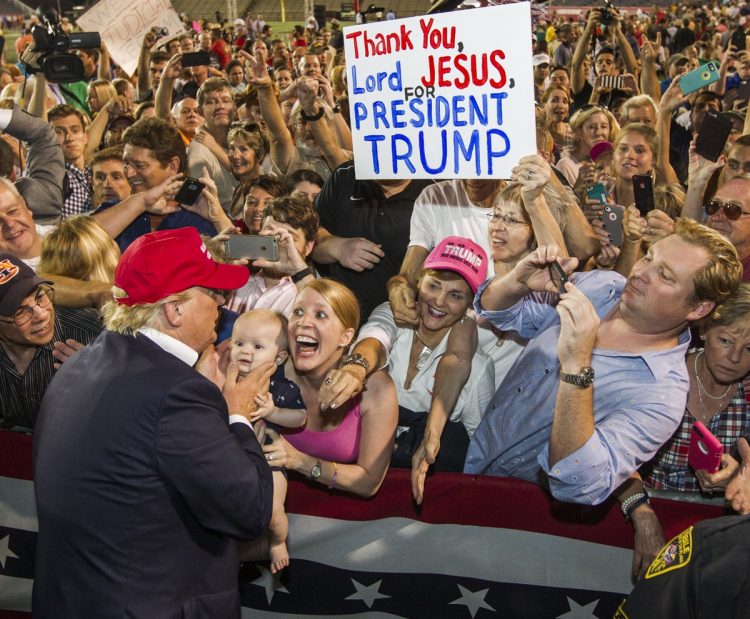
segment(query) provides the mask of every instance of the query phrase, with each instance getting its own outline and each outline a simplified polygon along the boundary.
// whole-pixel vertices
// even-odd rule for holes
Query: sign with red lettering
[[[171,36],[184,29],[180,19],[169,0],[107,0],[101,0],[77,19],[77,24],[82,30],[99,32],[102,40],[106,44],[111,56],[123,69],[129,75],[133,75],[136,69],[143,38],[151,27],[166,27]]]
[[[441,178],[509,178],[511,170],[522,156],[536,153],[536,137],[532,64],[530,4],[525,2],[348,27],[344,29],[348,87],[356,173],[359,179]]]

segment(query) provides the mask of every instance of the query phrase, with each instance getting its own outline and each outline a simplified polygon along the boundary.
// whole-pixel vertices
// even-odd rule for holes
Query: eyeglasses
[[[33,305],[20,307],[10,318],[0,318],[0,321],[8,323],[15,323],[16,327],[21,327],[31,321],[34,311],[37,306],[42,309],[48,309],[54,302],[54,291],[50,286],[43,285],[39,287],[35,296]]]
[[[486,217],[489,222],[493,222],[501,221],[506,228],[510,228],[522,225],[528,226],[529,224],[526,222],[513,217],[512,216],[503,214],[497,211],[486,212]]]
[[[730,220],[737,220],[744,215],[750,215],[750,212],[744,211],[739,203],[735,202],[723,202],[717,199],[712,199],[705,207],[706,211],[708,215],[713,215],[722,209],[726,218]]]

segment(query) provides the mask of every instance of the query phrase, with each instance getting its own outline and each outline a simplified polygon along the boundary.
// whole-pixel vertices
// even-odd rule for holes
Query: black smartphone
[[[723,151],[728,138],[733,128],[733,124],[730,118],[714,110],[708,110],[705,115],[699,132],[696,140],[695,149],[696,153],[711,161],[716,162],[721,155]]]
[[[205,187],[203,183],[192,177],[188,177],[180,188],[176,194],[174,200],[181,204],[190,205],[196,204],[195,203]]]
[[[603,225],[605,230],[611,237],[613,245],[620,247],[623,242],[623,225],[624,207],[619,205],[609,204],[604,206],[602,220]]]
[[[646,217],[647,213],[654,210],[653,181],[650,175],[634,175],[632,179],[635,199],[635,204],[641,216]]]
[[[210,65],[211,60],[209,52],[192,52],[183,54],[181,61],[182,68],[198,66],[206,66]]]
[[[548,264],[549,273],[552,281],[560,294],[566,293],[565,287],[565,283],[568,282],[568,277],[564,270],[557,260]]]
[[[230,235],[226,243],[226,251],[228,256],[233,259],[247,258],[251,260],[260,259],[265,259],[271,261],[278,261],[278,243],[276,238],[272,236],[246,235]]]
[[[735,47],[737,51],[741,51],[746,49],[746,35],[744,29],[741,27],[739,27],[732,33],[729,45]]]

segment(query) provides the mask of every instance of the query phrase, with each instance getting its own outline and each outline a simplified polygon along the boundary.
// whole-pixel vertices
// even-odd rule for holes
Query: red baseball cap
[[[154,303],[169,296],[197,286],[216,289],[233,290],[242,287],[250,278],[247,267],[216,263],[194,227],[153,232],[140,237],[129,246],[122,255],[116,268],[114,284],[126,292],[126,296],[114,298],[118,303],[129,306]]]

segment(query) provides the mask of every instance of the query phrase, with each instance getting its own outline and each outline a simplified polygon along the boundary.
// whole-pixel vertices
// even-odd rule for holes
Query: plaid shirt
[[[652,461],[645,465],[641,472],[645,486],[659,489],[692,492],[701,492],[700,486],[692,468],[688,465],[688,457],[692,428],[696,420],[687,409],[681,422],[672,438],[661,448]],[[750,377],[746,377],[738,386],[734,396],[725,410],[713,416],[707,425],[708,430],[722,443],[725,453],[731,453],[737,439],[741,436],[747,436],[750,431]]]
[[[82,170],[71,164],[65,163],[67,184],[67,192],[63,204],[62,217],[67,218],[79,214],[90,212],[92,209],[92,176],[91,169],[88,165]]]

